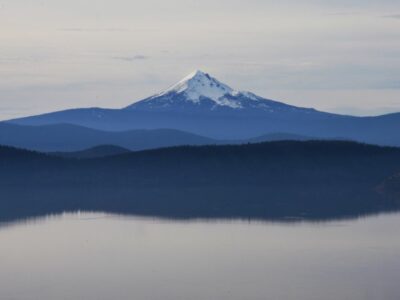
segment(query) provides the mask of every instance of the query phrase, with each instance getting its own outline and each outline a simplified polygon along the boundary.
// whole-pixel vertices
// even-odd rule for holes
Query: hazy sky
[[[166,88],[195,69],[202,69],[236,89],[249,90],[262,96],[301,106],[314,107],[327,111],[365,115],[400,111],[400,0],[203,0],[27,0],[0,0],[0,119],[33,114],[74,107],[122,107]]]

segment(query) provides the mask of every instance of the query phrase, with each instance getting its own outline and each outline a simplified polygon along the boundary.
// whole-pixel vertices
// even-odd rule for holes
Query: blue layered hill
[[[323,112],[310,108],[302,108],[263,98],[252,93],[237,91],[222,83],[204,72],[196,71],[166,90],[150,97],[121,109],[85,108],[68,110],[12,120],[7,121],[14,124],[35,126],[61,124],[72,124],[105,131],[120,131],[150,129],[170,129],[188,132],[214,139],[227,139],[232,140],[253,138],[262,135],[280,132],[296,135],[330,139],[337,137],[374,144],[400,146],[400,113],[371,117],[363,117],[347,116]]]
[[[302,141],[315,139],[316,138],[290,134],[280,133],[263,135],[255,138],[242,140],[217,140],[186,132],[170,129],[139,130],[132,130],[117,132],[105,131],[69,124],[60,124],[36,126],[26,126],[7,123],[0,123],[0,145],[5,145],[45,152],[59,152],[60,155],[68,157],[91,157],[112,155],[116,151],[117,154],[121,148],[130,151],[135,151],[185,145],[211,145],[255,143],[269,141],[292,140]]]
[[[216,141],[212,139],[193,134],[171,129],[145,130],[133,130],[118,132],[110,132],[68,124],[60,124],[37,126],[25,126],[6,123],[0,123],[0,145],[7,145],[27,149],[46,152],[63,151],[67,152],[84,150],[90,148],[103,145],[112,145],[128,149],[134,151],[183,145],[197,145],[216,144]]]

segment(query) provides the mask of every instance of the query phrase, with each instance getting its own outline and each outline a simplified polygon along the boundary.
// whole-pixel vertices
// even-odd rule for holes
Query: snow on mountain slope
[[[219,98],[227,94],[233,93],[233,89],[226,85],[211,77],[210,75],[198,70],[190,74],[186,77],[173,86],[157,95],[155,96],[163,96],[169,93],[178,93],[176,94],[184,93],[187,97],[187,99],[196,103],[199,102],[201,97],[206,97],[213,100],[217,102]]]
[[[400,119],[400,115],[365,118],[337,115],[320,111],[310,108],[303,108],[264,98],[251,93],[238,91],[234,89],[203,72],[196,71],[174,85],[162,92],[122,109],[80,108],[11,120],[7,122],[23,125],[31,125],[72,124],[107,131],[123,131],[135,129],[173,129],[192,133],[217,139],[246,139],[278,132],[285,132],[297,135],[332,138],[341,137],[355,140],[394,145],[399,143],[398,131]]]
[[[201,71],[195,71],[168,89],[148,98],[128,106],[126,109],[139,110],[176,110],[182,109],[189,111],[194,109],[211,111],[220,110],[236,110],[251,109],[265,112],[296,111],[300,110],[311,112],[317,112],[311,109],[300,108],[260,97],[252,93],[239,91],[233,89],[227,85],[210,76],[210,75]]]

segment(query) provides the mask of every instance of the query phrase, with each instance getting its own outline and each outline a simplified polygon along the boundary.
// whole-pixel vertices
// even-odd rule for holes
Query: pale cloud
[[[140,55],[126,56],[117,56],[112,58],[119,60],[126,61],[130,62],[128,61],[144,60],[149,59],[149,57],[144,55],[142,55],[138,54]]]
[[[340,12],[331,12],[326,14],[326,15],[331,16],[351,16],[358,15],[361,13],[359,12],[353,11],[345,12],[347,11],[344,11]]]
[[[67,32],[90,32],[88,33],[95,32],[129,32],[130,30],[126,28],[60,28],[62,29],[58,29],[58,31]]]
[[[386,18],[399,19],[400,19],[400,14],[396,14],[392,15],[386,15],[382,17]]]
[[[382,107],[389,108],[398,106],[387,101],[378,94],[385,89],[400,91],[400,34],[396,20],[400,18],[400,2],[393,0],[368,1],[362,0],[251,0],[244,2],[240,0],[146,0],[86,0],[0,0],[5,9],[1,10],[0,43],[0,103],[8,107],[38,107],[44,110],[78,106],[92,106],[121,107],[166,88],[194,69],[203,69],[238,89],[254,91],[266,97],[272,97],[271,90],[285,90],[290,97],[282,97],[284,101],[325,109],[331,107],[333,99],[329,96],[336,90],[344,90],[347,107],[355,107],[360,104],[356,91],[377,90],[374,97],[362,111],[382,111]],[[314,97],[312,103],[306,103],[309,91],[318,91],[319,101]],[[6,112],[0,110],[0,120]]]

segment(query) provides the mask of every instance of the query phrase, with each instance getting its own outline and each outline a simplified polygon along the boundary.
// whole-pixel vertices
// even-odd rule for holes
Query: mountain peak
[[[216,79],[212,77],[207,73],[200,70],[196,70],[185,77],[180,81],[166,90],[156,95],[156,97],[163,96],[172,93],[182,94],[184,93],[188,100],[190,100],[196,103],[199,102],[201,97],[205,97],[216,101],[224,95],[232,93],[234,90],[228,86],[220,82]]]
[[[198,69],[192,72],[183,79],[184,80],[189,80],[195,78],[195,77],[199,78],[201,77],[205,77],[209,78],[211,76],[208,73],[204,72],[201,70]]]
[[[301,108],[299,108],[275,101],[263,98],[249,92],[239,91],[235,90],[206,73],[200,70],[196,70],[169,88],[157,94],[126,107],[126,109],[130,109],[152,111],[156,110],[163,111],[174,111],[189,112],[210,111],[214,112],[220,110],[227,112],[250,110],[257,113],[264,112],[272,113],[278,111],[294,111]]]

